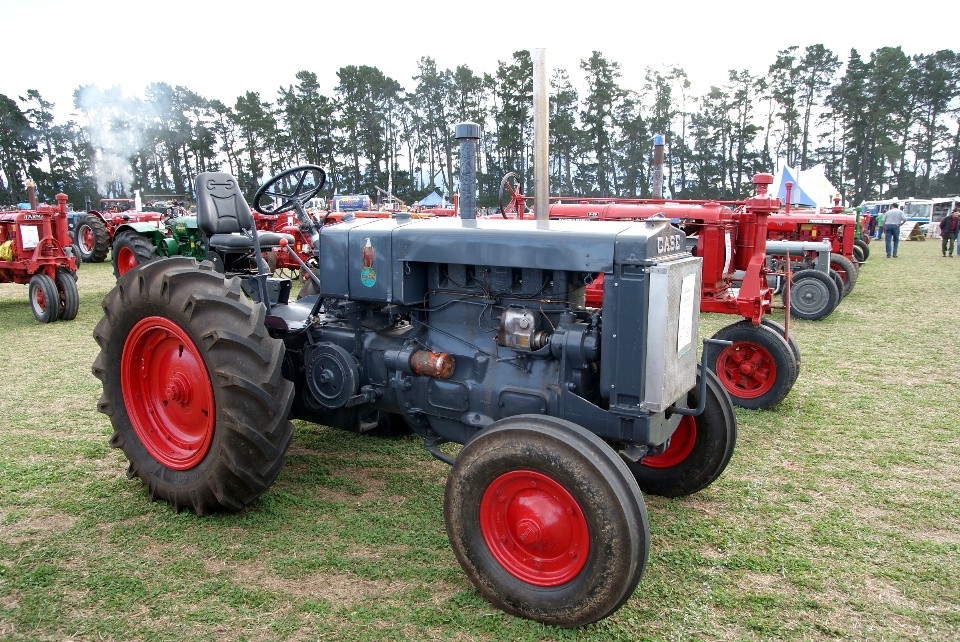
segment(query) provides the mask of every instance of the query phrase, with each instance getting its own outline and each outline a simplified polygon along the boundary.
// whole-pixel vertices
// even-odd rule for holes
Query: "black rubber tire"
[[[796,272],[792,278],[790,302],[791,316],[807,320],[822,320],[831,314],[839,302],[839,290],[831,277],[827,274],[811,269]]]
[[[79,247],[75,242],[69,246],[73,257],[75,258],[76,268],[78,271],[82,263],[83,262],[80,253]]]
[[[79,295],[76,280],[76,273],[61,268],[57,270],[56,279],[56,283],[59,299],[59,320],[68,321],[75,319],[77,315],[79,307]]]
[[[838,292],[840,296],[838,303],[842,301],[845,296],[845,284],[842,278],[838,272],[834,269],[830,268],[828,273],[838,289]]]
[[[115,278],[120,279],[122,275],[118,263],[118,255],[125,249],[130,251],[135,258],[137,266],[160,259],[155,245],[151,238],[142,235],[133,230],[126,230],[115,236],[111,257]]]
[[[865,253],[862,248],[858,245],[854,245],[853,250],[853,256],[855,263],[859,264],[863,264],[866,260]]]
[[[31,309],[37,321],[41,323],[51,323],[57,321],[60,310],[60,303],[56,283],[46,273],[36,273],[31,277],[28,288],[29,298]],[[38,295],[42,295],[43,304]]]
[[[750,321],[735,323],[725,327],[714,334],[711,338],[754,346],[762,350],[768,354],[774,368],[774,379],[768,390],[758,396],[743,396],[737,393],[743,391],[743,387],[737,388],[731,377],[725,373],[718,374],[718,359],[728,347],[711,344],[705,345],[703,363],[716,375],[736,406],[752,409],[768,409],[776,405],[789,393],[797,376],[797,364],[793,351],[783,336],[773,329],[764,325],[753,325]],[[735,377],[742,377],[738,370]],[[730,387],[725,383],[730,380]]]
[[[445,522],[451,546],[464,571],[485,598],[508,613],[561,627],[577,627],[602,619],[617,610],[632,594],[644,571],[649,549],[649,528],[644,502],[636,481],[619,456],[594,434],[571,422],[545,415],[519,415],[494,423],[473,437],[460,452],[447,478],[444,504]],[[494,557],[483,536],[480,524],[480,504],[486,490],[500,475],[517,470],[530,470],[546,475],[572,495],[579,506],[588,529],[589,552],[584,566],[571,580],[557,586],[545,587],[530,584],[511,573]]]
[[[110,235],[103,220],[94,214],[85,214],[78,217],[75,232],[75,239],[83,262],[99,263],[104,261],[111,248]],[[84,248],[84,244],[80,242],[86,227],[93,231],[94,243],[92,248]]]
[[[870,253],[869,243],[862,239],[856,239],[854,242],[855,246],[860,248],[863,253],[863,257],[862,261],[866,261],[869,257]]]
[[[857,265],[845,256],[838,254],[831,254],[830,263],[830,268],[837,271],[843,282],[843,296],[846,297],[852,292],[856,284],[859,272]]]
[[[791,333],[787,342],[793,354],[796,367],[796,375],[794,383],[799,376],[801,365],[801,357],[799,347],[795,339],[795,335]],[[779,336],[783,337],[786,331],[784,326],[773,320],[765,316],[761,320],[761,324],[774,330]],[[746,320],[740,323],[750,323],[750,321]]]
[[[686,496],[697,492],[713,483],[722,473],[728,464],[735,449],[737,434],[737,418],[732,400],[714,373],[707,369],[707,397],[703,413],[694,417],[696,429],[696,439],[692,450],[687,457],[675,465],[667,468],[655,468],[643,465],[643,459],[640,463],[625,462],[644,493],[666,497]],[[702,366],[698,364],[697,384],[687,395],[687,406],[694,409],[698,402],[699,377],[703,374]]]
[[[265,307],[252,302],[242,293],[239,279],[225,279],[208,264],[200,266],[192,258],[174,257],[148,263],[128,272],[103,299],[104,316],[94,329],[94,336],[101,349],[91,370],[104,386],[98,410],[109,416],[114,429],[109,445],[122,449],[129,462],[128,478],[138,477],[145,483],[149,500],[166,499],[175,512],[191,507],[198,516],[222,510],[239,511],[268,489],[279,473],[294,430],[289,418],[295,386],[280,374],[285,350],[283,342],[272,338],[265,327]],[[140,442],[128,416],[120,374],[121,355],[129,333],[138,321],[151,316],[160,316],[177,325],[194,343],[209,374],[214,397],[216,416],[209,451],[201,461],[188,470],[172,470],[155,459]]]

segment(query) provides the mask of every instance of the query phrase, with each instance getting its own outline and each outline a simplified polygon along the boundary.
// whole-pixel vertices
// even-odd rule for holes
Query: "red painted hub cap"
[[[40,312],[44,312],[46,308],[46,300],[42,288],[36,286],[35,291],[35,300],[37,308]]]
[[[78,240],[84,252],[88,253],[92,252],[95,245],[95,236],[93,230],[88,226],[84,226],[81,230],[81,232],[78,236]]]
[[[124,274],[137,266],[136,256],[132,250],[126,247],[122,247],[118,250],[117,257],[117,268],[120,275]]]
[[[683,416],[677,428],[671,437],[669,445],[665,451],[658,455],[643,457],[642,465],[654,468],[669,468],[678,464],[685,460],[692,451],[696,441],[696,425],[695,418],[690,416]]]
[[[517,470],[500,475],[489,485],[482,498],[479,512],[481,533],[489,549],[500,564],[511,574],[521,580],[537,586],[557,586],[572,580],[581,570],[586,562],[589,551],[589,530],[584,516],[578,504],[564,487],[543,473],[527,470]]]
[[[768,392],[776,381],[777,372],[775,363],[769,352],[760,345],[749,342],[737,342],[725,348],[717,357],[716,373],[721,382],[731,395],[741,398],[756,398]]]
[[[213,437],[215,418],[214,394],[206,367],[196,346],[178,325],[163,317],[147,317],[136,324],[127,337],[121,357],[121,383],[124,400],[130,420],[141,443],[157,461],[171,469],[186,470],[195,467],[207,453]]]

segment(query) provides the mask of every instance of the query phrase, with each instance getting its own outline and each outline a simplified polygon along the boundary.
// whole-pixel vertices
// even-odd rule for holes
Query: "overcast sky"
[[[954,1],[916,0],[896,6],[839,0],[757,3],[686,1],[660,3],[581,1],[452,2],[304,1],[247,3],[168,0],[158,2],[99,0],[0,0],[4,37],[0,92],[14,98],[34,88],[55,104],[58,123],[72,113],[72,91],[82,84],[97,84],[102,90],[119,84],[126,93],[141,96],[147,83],[157,81],[183,85],[208,98],[217,98],[231,105],[243,91],[253,90],[272,103],[279,87],[294,83],[297,70],[313,70],[329,93],[337,83],[336,70],[347,64],[376,66],[410,90],[420,56],[433,56],[441,70],[465,63],[478,73],[495,71],[498,60],[509,60],[513,50],[546,47],[549,68],[566,68],[577,86],[583,81],[578,62],[596,49],[622,66],[622,87],[641,90],[645,68],[678,65],[686,70],[698,95],[726,81],[728,69],[747,69],[756,74],[765,73],[781,47],[822,43],[845,61],[854,46],[866,57],[879,46],[901,46],[908,55],[956,47],[960,10]],[[890,14],[907,12],[913,17],[900,22]]]

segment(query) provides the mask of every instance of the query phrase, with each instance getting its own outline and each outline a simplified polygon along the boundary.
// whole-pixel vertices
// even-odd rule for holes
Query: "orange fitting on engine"
[[[453,356],[447,353],[437,353],[425,350],[420,350],[411,355],[409,363],[414,373],[423,376],[435,377],[441,379],[448,379],[453,375],[455,368],[455,360]]]

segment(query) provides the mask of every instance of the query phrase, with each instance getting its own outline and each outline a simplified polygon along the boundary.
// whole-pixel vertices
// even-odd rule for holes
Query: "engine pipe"
[[[546,50],[542,48],[534,49],[532,58],[533,68],[533,113],[534,135],[534,219],[539,220],[546,220],[550,219],[549,208],[549,90],[546,57]]]
[[[460,184],[459,188],[460,196],[459,202],[461,219],[476,219],[476,202],[477,182],[476,177],[477,155],[477,142],[480,136],[480,125],[472,122],[464,122],[455,125],[455,137],[460,143]]]

